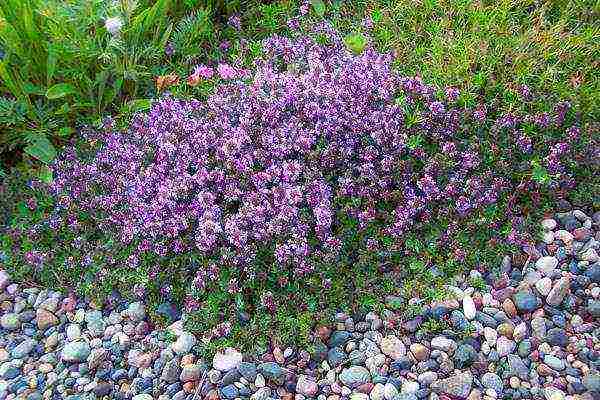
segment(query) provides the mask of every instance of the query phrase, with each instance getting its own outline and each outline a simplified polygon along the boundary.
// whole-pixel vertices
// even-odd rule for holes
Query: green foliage
[[[7,0],[0,2],[0,48],[3,52],[0,61],[0,159],[10,163],[18,162],[21,154],[41,160],[38,141],[44,140],[44,147],[61,145],[81,124],[96,124],[103,114],[122,109],[126,112],[140,110],[137,98],[157,96],[153,78],[165,71],[187,71],[205,55],[219,56],[211,48],[216,48],[214,18],[216,14],[224,10],[217,3],[204,8],[197,2],[173,0],[121,0],[114,2],[99,0]],[[110,33],[104,25],[109,18],[119,22]],[[167,45],[175,50],[175,55],[166,54]]]
[[[322,1],[324,0],[311,0],[310,2],[316,14],[321,17],[324,17],[326,11],[326,7],[324,2]]]
[[[359,33],[347,35],[344,40],[345,43],[349,50],[351,50],[355,54],[361,54],[363,51],[367,43],[365,36]]]
[[[200,9],[180,20],[176,25],[172,40],[176,53],[185,57],[192,57],[200,55],[201,50],[198,43],[204,43],[213,39],[213,29],[211,15],[206,10]]]

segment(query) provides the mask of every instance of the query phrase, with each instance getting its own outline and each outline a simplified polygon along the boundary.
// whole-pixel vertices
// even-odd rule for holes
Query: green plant
[[[7,0],[0,3],[0,47],[3,51],[0,66],[0,156],[7,161],[16,162],[24,154],[46,164],[52,161],[55,146],[60,144],[74,132],[79,125],[96,123],[105,112],[117,110],[141,97],[152,97],[156,95],[153,78],[167,68],[170,54],[166,54],[167,44],[177,50],[176,62],[197,60],[204,51],[203,44],[212,43],[213,35],[212,13],[208,9],[197,7],[189,12],[189,4],[174,0],[121,0],[110,3],[99,0],[23,0]],[[173,69],[181,70],[179,64]]]

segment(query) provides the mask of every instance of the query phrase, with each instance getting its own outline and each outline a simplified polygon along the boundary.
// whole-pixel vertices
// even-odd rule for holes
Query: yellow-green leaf
[[[355,54],[361,54],[366,46],[367,42],[366,38],[362,34],[359,33],[355,34],[349,35],[345,37],[344,41],[349,50],[351,50]]]
[[[47,99],[57,99],[75,93],[76,89],[72,85],[65,83],[60,83],[54,85],[47,90],[46,95]]]

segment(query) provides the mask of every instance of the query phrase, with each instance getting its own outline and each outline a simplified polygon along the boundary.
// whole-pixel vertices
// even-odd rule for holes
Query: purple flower
[[[237,77],[237,73],[235,68],[234,68],[228,64],[224,63],[219,63],[217,69],[217,71],[221,79],[227,80],[234,79]]]
[[[460,90],[456,88],[452,87],[445,88],[445,92],[446,98],[449,103],[453,103],[457,101],[460,95]]]
[[[528,136],[523,133],[518,136],[516,141],[519,148],[522,153],[526,154],[530,154],[532,151],[532,141]]]
[[[239,31],[241,30],[241,19],[239,15],[235,14],[233,15],[231,15],[228,20],[228,25]]]
[[[445,107],[442,103],[438,101],[434,101],[429,104],[429,110],[435,115],[442,115],[445,111]]]

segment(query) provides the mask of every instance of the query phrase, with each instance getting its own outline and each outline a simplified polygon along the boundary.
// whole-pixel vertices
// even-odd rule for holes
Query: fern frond
[[[200,9],[194,13],[182,19],[177,25],[172,35],[171,41],[176,52],[184,57],[195,56],[199,54],[202,43],[213,39],[213,27],[210,13],[204,9]]]

